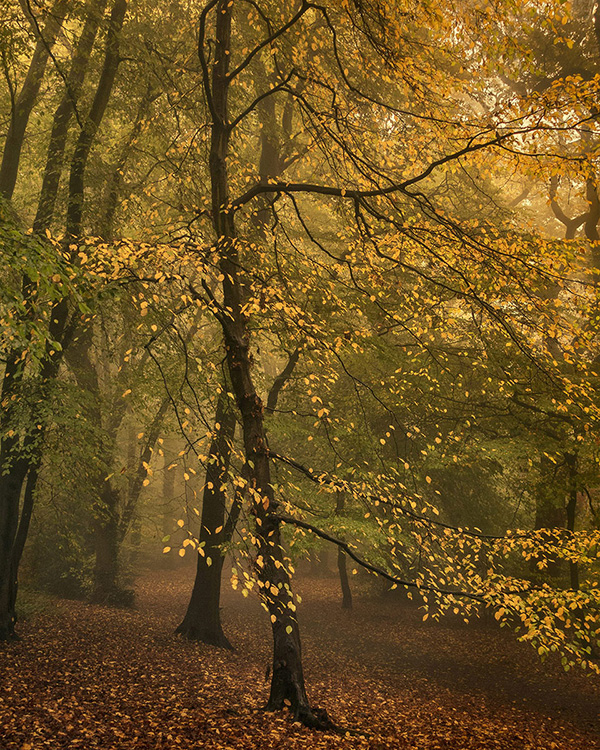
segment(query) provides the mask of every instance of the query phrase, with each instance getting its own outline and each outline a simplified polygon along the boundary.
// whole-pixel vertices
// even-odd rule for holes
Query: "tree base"
[[[313,708],[307,705],[297,706],[295,709],[286,705],[281,705],[273,707],[270,700],[264,710],[268,712],[274,712],[288,708],[294,720],[309,728],[321,731],[336,731],[336,726],[331,720],[326,710],[319,708]]]
[[[6,623],[0,623],[0,642],[14,642],[20,640],[20,638],[17,634],[14,629],[14,624],[11,622],[10,624]]]
[[[221,629],[217,630],[210,630],[189,624],[185,620],[176,628],[175,633],[190,641],[198,642],[232,651],[235,650],[230,642]]]
[[[89,601],[93,604],[98,604],[120,608],[133,608],[135,605],[135,593],[133,589],[127,589],[116,588],[108,590],[97,590],[92,593]]]

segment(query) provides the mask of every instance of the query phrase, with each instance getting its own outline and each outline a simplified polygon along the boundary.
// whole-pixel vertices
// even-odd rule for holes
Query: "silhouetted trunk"
[[[17,580],[19,564],[26,539],[33,507],[35,489],[37,482],[45,428],[45,417],[43,407],[47,386],[55,379],[61,360],[61,352],[53,350],[46,355],[41,368],[41,385],[37,401],[43,413],[34,413],[27,433],[21,438],[16,433],[4,435],[0,451],[0,640],[9,640],[15,637]],[[20,391],[23,363],[17,350],[11,350],[7,358],[2,386],[1,400],[5,407],[1,423],[8,432],[14,416],[12,412],[23,395]],[[70,332],[65,324],[62,307],[50,324],[51,339],[68,338]]]
[[[233,529],[231,523],[226,525],[226,493],[222,488],[227,476],[235,431],[236,417],[227,401],[226,393],[221,393],[218,399],[215,420],[215,429],[210,448],[205,480],[200,530],[198,538],[201,551],[197,556],[197,570],[191,597],[185,617],[176,631],[191,640],[198,640],[213,645],[231,649],[231,644],[223,632],[220,615],[220,599],[222,570],[224,559],[220,545],[230,540]]]
[[[342,595],[342,609],[352,609],[352,595],[347,570],[347,561],[345,551],[340,547],[338,547],[337,558],[337,562],[340,580]],[[336,511],[336,515],[341,516],[344,511],[344,492],[338,491],[337,496]]]
[[[46,25],[42,33],[42,38],[38,38],[24,82],[14,104],[5,141],[0,168],[0,193],[8,199],[12,198],[17,178],[21,154],[24,142],[26,129],[44,77],[50,53],[63,23],[70,0],[57,0],[48,12]]]
[[[577,482],[577,456],[574,454],[566,454],[565,457],[569,473],[569,491],[566,510],[566,515],[567,529],[572,532],[575,530],[578,491]],[[579,571],[577,562],[569,561],[570,583],[571,587],[574,591],[579,589]]]
[[[16,539],[19,526],[19,509],[22,490],[30,463],[22,457],[18,457],[14,460],[10,461],[10,452],[13,447],[11,440],[4,440],[2,448],[2,465],[10,464],[10,471],[0,476],[0,632],[0,640],[9,640],[14,637],[15,633],[16,612],[15,607],[17,588],[17,576],[18,562],[15,566],[16,554]]]
[[[558,529],[565,529],[566,519],[564,503],[564,476],[560,477],[557,465],[543,454],[540,459],[540,478],[536,491],[535,529],[548,529],[548,539],[553,539],[553,530]],[[564,574],[564,566],[562,560],[543,555],[533,555],[531,563],[532,570],[543,575],[548,575],[555,579]],[[538,564],[544,561],[544,566],[540,569]]]
[[[257,546],[256,573],[261,585],[261,595],[271,618],[273,638],[273,655],[271,689],[267,707],[270,711],[289,706],[297,719],[310,726],[321,727],[330,725],[325,713],[321,715],[311,709],[306,692],[302,664],[300,637],[289,573],[283,551],[278,506],[272,484],[269,454],[264,426],[263,405],[252,379],[249,329],[242,307],[242,283],[234,214],[229,208],[228,165],[230,130],[228,126],[228,106],[232,5],[228,0],[219,0],[214,4],[216,16],[216,36],[212,56],[212,75],[204,80],[212,117],[210,157],[209,161],[212,199],[212,214],[222,277],[223,307],[227,312],[218,316],[223,332],[229,376],[240,413],[247,474],[252,500],[252,511],[255,517]],[[203,38],[206,16],[211,3],[201,15],[199,52],[203,69],[207,70]]]

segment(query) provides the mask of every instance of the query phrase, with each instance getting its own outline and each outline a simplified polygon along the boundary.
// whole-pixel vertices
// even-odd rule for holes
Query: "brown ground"
[[[34,750],[45,748],[120,749],[186,748],[251,750],[255,748],[429,749],[600,750],[600,681],[571,672],[566,674],[555,664],[541,665],[530,646],[517,643],[511,634],[493,627],[422,623],[419,611],[393,600],[359,599],[352,614],[340,610],[336,580],[305,579],[297,585],[305,598],[299,615],[304,638],[306,676],[312,703],[325,709],[350,734],[317,733],[293,724],[286,715],[266,714],[259,709],[266,699],[265,669],[269,661],[269,627],[256,603],[226,589],[223,614],[227,632],[237,647],[235,654],[182,641],[171,634],[184,610],[193,571],[150,573],[138,584],[138,610],[122,611],[68,601],[56,601],[42,614],[21,626],[22,642],[0,647],[0,749]]]

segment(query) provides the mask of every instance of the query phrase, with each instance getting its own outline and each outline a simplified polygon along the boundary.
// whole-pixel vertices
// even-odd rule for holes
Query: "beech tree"
[[[268,709],[290,708],[295,718],[314,728],[332,726],[326,712],[311,705],[306,691],[290,549],[307,533],[337,548],[342,583],[347,561],[419,596],[427,617],[451,611],[468,619],[488,606],[502,624],[518,624],[520,637],[534,644],[541,655],[559,651],[566,667],[587,663],[597,638],[597,529],[576,530],[572,506],[568,529],[553,522],[536,529],[514,529],[505,517],[496,528],[464,528],[444,475],[464,482],[472,452],[484,482],[494,476],[491,442],[499,436],[509,444],[499,464],[508,465],[526,447],[526,461],[545,453],[568,438],[559,493],[577,496],[579,465],[595,466],[597,279],[586,260],[596,252],[595,200],[588,200],[586,244],[571,241],[576,219],[567,218],[569,240],[550,235],[534,214],[536,179],[551,185],[554,214],[566,180],[577,183],[568,149],[596,134],[597,77],[555,73],[551,84],[516,91],[506,74],[528,60],[532,45],[518,31],[522,20],[566,27],[559,2],[526,3],[519,15],[510,2],[484,8],[382,0],[297,0],[284,6],[271,0],[207,0],[196,7],[175,3],[165,9],[139,2],[148,15],[126,24],[128,2],[89,0],[71,27],[73,49],[60,46],[61,8],[36,33],[60,49],[51,98],[55,105],[30,237],[6,205],[5,260],[18,258],[17,313],[5,313],[1,503],[2,545],[0,636],[13,635],[17,548],[21,550],[43,448],[45,390],[57,381],[64,360],[98,406],[101,388],[94,362],[90,299],[100,286],[128,295],[137,361],[147,361],[165,392],[156,402],[171,410],[191,455],[205,474],[199,538],[190,528],[181,551],[197,549],[197,580],[180,632],[227,647],[218,612],[224,546],[235,548],[234,586],[257,591],[272,625],[273,653]],[[87,417],[109,425],[95,485],[107,493],[96,518],[109,549],[106,581],[115,580],[116,486],[108,470],[115,459],[124,403],[114,398],[107,418],[95,407]],[[569,590],[557,578],[532,580],[530,567],[547,572],[554,559],[568,561],[573,575]],[[516,468],[485,495],[497,505],[514,491]],[[590,180],[595,157],[592,148],[574,160]],[[30,401],[19,398],[30,377],[43,386]],[[137,486],[151,480],[146,456],[136,476]],[[126,78],[124,64],[134,62],[148,74]],[[44,77],[42,49],[33,68],[35,82]],[[92,176],[92,162],[107,176],[106,190]],[[132,386],[109,367],[113,387]],[[68,186],[59,189],[63,165],[70,165]],[[182,375],[169,377],[177,351]],[[230,542],[239,515],[240,544]],[[128,103],[128,91],[136,90],[135,110]],[[165,344],[171,332],[183,346]]]
[[[240,3],[212,1],[206,4],[199,19],[199,54],[211,132],[208,165],[211,193],[209,213],[216,238],[212,256],[220,272],[221,294],[217,295],[206,285],[196,292],[221,323],[231,387],[239,408],[246,462],[246,484],[255,524],[256,577],[272,623],[274,642],[273,673],[268,707],[276,709],[288,703],[297,717],[314,726],[328,722],[309,707],[302,673],[300,639],[280,528],[283,520],[329,539],[356,558],[350,547],[297,516],[284,515],[274,489],[262,400],[255,384],[250,346],[254,316],[283,309],[320,349],[325,360],[336,356],[336,344],[324,340],[317,315],[307,321],[293,294],[282,293],[273,285],[254,282],[257,252],[264,264],[264,244],[251,242],[252,201],[267,197],[273,210],[274,239],[283,237],[291,220],[319,253],[333,261],[333,268],[347,267],[352,286],[381,307],[382,315],[394,325],[397,318],[388,307],[381,275],[410,272],[479,310],[508,335],[509,341],[533,358],[532,345],[519,314],[508,314],[496,303],[500,282],[520,292],[528,283],[517,269],[542,245],[498,232],[449,217],[434,193],[439,172],[472,159],[478,165],[493,148],[520,149],[526,157],[547,129],[576,128],[578,123],[551,125],[542,119],[531,125],[529,109],[480,122],[442,107],[446,118],[430,114],[440,87],[450,85],[451,65],[444,69],[444,54],[452,50],[444,28],[432,25],[433,9],[413,7],[409,22],[395,6],[345,3],[338,8],[303,1],[291,9],[275,11],[266,4],[248,9]],[[261,101],[291,97],[291,118],[299,125],[297,158],[285,176],[263,179],[256,169],[241,163],[245,127]],[[418,37],[425,30],[435,36],[436,73],[426,94],[414,79],[401,50],[386,43],[390,35]],[[423,579],[410,583],[387,572],[390,581],[413,586],[455,603],[460,597],[484,602],[486,594],[467,583],[474,571],[467,564],[462,588],[453,591]],[[258,92],[245,81],[253,74],[253,62],[270,53],[274,72],[274,81]],[[332,245],[321,229],[309,225],[307,206],[345,224]],[[418,155],[414,141],[399,140],[400,133],[414,131],[422,120],[438,154]],[[476,287],[466,275],[467,253],[474,255],[475,266],[491,262],[496,278],[484,275]],[[374,150],[369,127],[393,132],[388,151],[378,139],[379,152]],[[409,265],[406,247],[423,248],[428,259]],[[378,97],[370,94],[368,72],[380,65]],[[310,46],[321,51],[303,68],[301,50]],[[442,282],[430,276],[434,262],[444,269]],[[359,54],[363,70],[359,73],[350,56]],[[549,112],[556,103],[551,99],[542,106]],[[544,265],[537,265],[532,272],[544,275]],[[425,52],[420,65],[432,64]],[[307,266],[317,259],[307,253]]]

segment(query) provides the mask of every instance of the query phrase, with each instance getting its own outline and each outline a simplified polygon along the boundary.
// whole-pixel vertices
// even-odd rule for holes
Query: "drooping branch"
[[[363,559],[345,542],[335,537],[312,524],[290,516],[278,514],[279,521],[305,529],[340,548],[359,565],[369,571],[397,585],[409,588],[415,588],[420,591],[431,592],[446,596],[460,597],[480,602],[486,601],[482,595],[465,591],[445,589],[427,584],[422,584],[418,582],[405,580],[391,574],[386,570]]]
[[[486,541],[499,541],[523,537],[527,536],[527,532],[521,532],[509,535],[489,535],[454,526],[422,515],[410,510],[399,504],[372,493],[353,493],[353,489],[349,483],[339,479],[333,479],[324,472],[317,473],[290,458],[269,450],[269,456],[273,459],[281,461],[301,472],[314,483],[323,486],[329,486],[339,491],[348,491],[369,501],[392,507],[403,514],[424,525],[440,527],[461,535]]]
[[[265,192],[276,193],[302,193],[340,197],[354,201],[367,198],[382,197],[399,193],[404,193],[410,197],[414,197],[408,188],[421,182],[442,166],[485,149],[502,145],[509,139],[536,131],[551,129],[540,125],[516,128],[503,133],[498,133],[492,138],[477,142],[475,136],[471,137],[466,145],[461,149],[452,152],[431,162],[426,168],[416,175],[400,182],[395,182],[384,187],[365,189],[349,188],[313,183],[298,183],[281,181],[268,184],[258,183],[229,204],[229,210],[235,211],[245,205],[257,196]],[[570,130],[592,118],[586,117],[578,123],[569,127]]]

